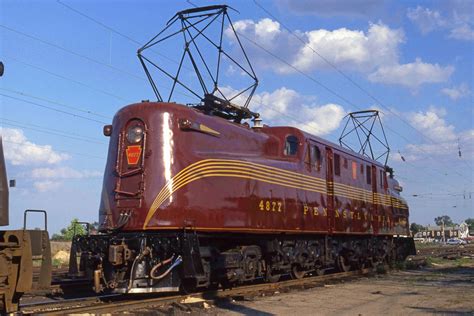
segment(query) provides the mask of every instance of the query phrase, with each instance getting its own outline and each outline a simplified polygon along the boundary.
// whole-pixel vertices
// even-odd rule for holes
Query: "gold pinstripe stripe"
[[[273,175],[278,175],[285,178],[287,180],[294,180],[301,181],[302,178],[306,179],[315,185],[318,185],[325,190],[325,183],[323,179],[308,176],[285,170],[263,165],[235,160],[224,160],[206,159],[198,162],[187,167],[181,171],[171,180],[164,186],[160,193],[155,200],[154,204],[160,199],[162,194],[166,191],[166,188],[180,180],[184,177],[188,177],[190,173],[201,169],[205,166],[225,166],[223,165],[231,166],[235,165],[246,166],[246,167],[251,166],[255,168],[266,172]]]
[[[157,205],[166,191],[166,188],[176,185],[179,181],[183,180],[188,177],[194,173],[204,169],[216,168],[220,166],[241,166],[249,168],[249,164],[244,163],[241,161],[215,161],[208,159],[210,160],[201,161],[187,167],[181,171],[171,180],[164,186],[160,193],[156,198],[152,206],[153,207]],[[288,174],[290,178],[289,180],[287,175],[282,175],[282,173],[277,173],[272,170],[268,170],[271,168],[263,168],[267,166],[252,164],[250,165],[255,168],[257,173],[261,170],[265,172],[281,178],[287,182],[296,181],[301,184],[308,186],[308,182],[301,181],[301,177],[296,177],[296,172],[295,174],[291,173]],[[318,178],[311,177],[305,176],[308,180],[309,184],[313,184],[316,188],[317,187],[326,192],[325,184],[323,180]]]
[[[393,205],[397,207],[407,208],[396,199],[390,196],[361,189],[335,182],[328,182],[328,191],[326,188],[326,181],[320,178],[305,175],[287,170],[255,163],[237,160],[205,159],[192,164],[179,171],[173,178],[168,181],[155,198],[149,210],[143,226],[145,228],[150,220],[162,203],[178,190],[189,183],[203,178],[212,177],[232,177],[250,179],[308,191],[334,195],[360,200],[372,203],[372,200],[379,204],[389,206]]]
[[[335,188],[336,191],[339,187],[339,192],[350,192],[370,199],[374,198],[374,200],[384,203],[388,206],[390,206],[393,204],[406,209],[406,204],[402,203],[397,199],[389,195],[378,193],[374,193],[371,191],[359,188],[349,186],[344,184],[330,182]]]

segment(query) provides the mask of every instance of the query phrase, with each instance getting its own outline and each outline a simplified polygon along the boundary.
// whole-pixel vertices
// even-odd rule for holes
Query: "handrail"
[[[47,231],[47,212],[44,210],[38,210],[28,209],[24,211],[24,221],[23,230],[26,230],[26,227],[27,213],[31,212],[38,213],[43,213],[44,215],[44,230]]]

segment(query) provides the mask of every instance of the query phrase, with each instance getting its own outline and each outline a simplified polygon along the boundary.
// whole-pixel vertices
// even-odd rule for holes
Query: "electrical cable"
[[[74,152],[64,150],[54,149],[55,152],[63,153],[73,155],[77,155],[86,157],[90,158],[99,159],[103,161],[104,161],[105,157],[101,157],[87,154]],[[39,147],[46,146],[48,145],[39,145],[31,143],[23,142],[16,142],[3,139],[2,141],[8,143],[19,146]]]
[[[85,87],[89,89],[115,98],[119,100],[131,103],[132,101],[125,98],[109,92],[92,86],[83,82],[58,74],[38,66],[31,64],[8,55],[5,55],[6,58],[12,60],[17,63],[22,64],[35,69],[46,73],[64,80],[69,81],[74,83]]]
[[[299,36],[287,26],[277,18],[262,5],[256,0],[254,0],[255,5],[257,6],[271,17],[271,18],[279,23],[291,34],[302,43],[305,47],[309,48],[312,52],[318,56],[325,62],[356,87],[363,92],[376,103],[381,106],[385,109],[391,114],[397,117],[404,123],[415,131],[424,138],[433,144],[442,146],[447,149],[443,144],[435,142],[435,141],[416,128],[405,119],[397,113],[393,111],[381,101],[368,91],[359,84],[348,75],[331,62],[324,56],[311,46],[309,45]],[[461,160],[470,168],[472,167],[464,160]]]
[[[47,109],[75,117],[94,122],[101,124],[109,124],[109,123],[101,121],[87,117],[73,113],[55,108],[44,105],[34,102],[15,97],[6,94],[0,93],[0,95],[5,97],[33,105],[43,108]]]
[[[26,123],[0,117],[0,121],[2,121],[2,124],[10,126],[18,127],[35,131],[43,133],[50,135],[54,135],[66,138],[82,141],[89,143],[92,143],[104,145],[108,144],[95,138],[93,138],[72,133],[65,131],[49,128],[29,123]]]
[[[76,111],[92,115],[99,117],[104,118],[111,120],[111,117],[110,117],[87,110],[76,107],[63,103],[53,100],[40,97],[20,91],[3,88],[0,87],[0,91],[1,90],[17,94],[23,96],[46,102],[54,104],[70,109],[76,110]]]
[[[143,43],[141,43],[135,39],[113,28],[94,18],[65,3],[60,0],[57,0],[57,3],[72,11],[97,24],[106,29],[136,44],[141,46]],[[174,63],[180,65],[179,61],[173,59],[161,53],[154,50],[149,50],[156,54]],[[187,70],[193,70],[191,69],[187,68],[189,69]],[[187,67],[182,67],[185,68]]]

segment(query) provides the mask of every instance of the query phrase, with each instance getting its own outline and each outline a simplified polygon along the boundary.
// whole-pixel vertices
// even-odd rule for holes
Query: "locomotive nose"
[[[142,119],[133,118],[126,122],[120,131],[117,139],[118,143],[117,158],[115,162],[115,179],[114,198],[118,213],[115,219],[115,228],[120,228],[125,226],[133,215],[137,208],[141,206],[143,198],[144,188],[145,166],[145,157],[144,153],[146,144],[146,126]]]

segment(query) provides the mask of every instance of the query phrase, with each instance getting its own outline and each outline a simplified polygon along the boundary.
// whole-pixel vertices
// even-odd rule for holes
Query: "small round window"
[[[297,137],[293,135],[289,135],[286,139],[284,154],[288,156],[296,155],[298,147],[298,139]]]

